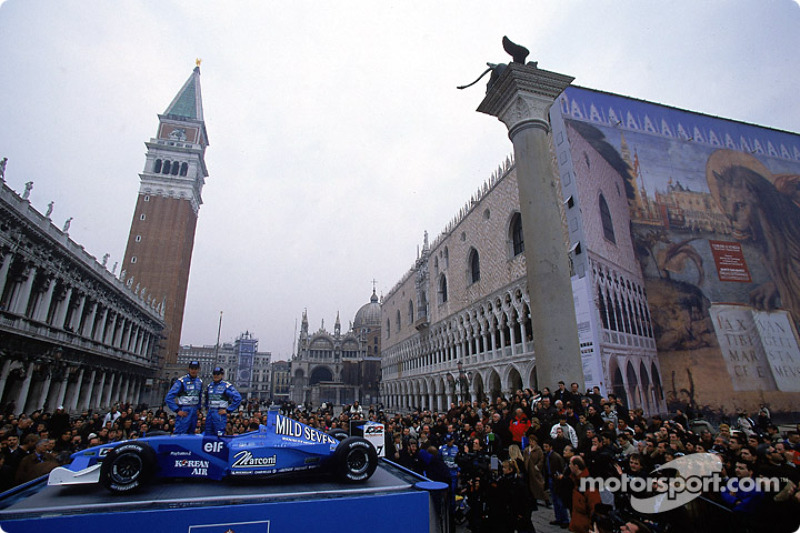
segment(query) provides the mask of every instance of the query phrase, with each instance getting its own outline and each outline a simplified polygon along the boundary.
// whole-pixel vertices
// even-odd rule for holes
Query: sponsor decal
[[[311,443],[317,443],[336,444],[337,442],[334,438],[322,432],[280,415],[276,415],[276,434],[290,437],[301,438]]]
[[[365,436],[375,434],[383,434],[384,428],[383,424],[372,424],[365,427],[364,432]]]
[[[171,457],[172,456],[189,456],[193,454],[189,451],[174,451],[170,452]]]
[[[209,461],[201,460],[187,460],[175,460],[175,468],[195,468],[199,467],[206,468],[209,466]]]
[[[274,454],[268,457],[254,457],[251,451],[244,450],[234,455],[234,461],[230,468],[268,467],[277,465],[277,456]]]
[[[220,441],[211,441],[203,443],[203,450],[208,453],[217,453],[222,450],[224,446],[224,442]]]

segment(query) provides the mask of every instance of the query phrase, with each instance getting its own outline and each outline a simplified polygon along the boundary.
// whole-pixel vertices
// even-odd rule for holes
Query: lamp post
[[[458,377],[454,385],[458,387],[459,397],[463,402],[469,402],[469,387],[472,375],[469,371],[465,372],[463,368],[463,362],[459,361],[457,364],[458,373]]]

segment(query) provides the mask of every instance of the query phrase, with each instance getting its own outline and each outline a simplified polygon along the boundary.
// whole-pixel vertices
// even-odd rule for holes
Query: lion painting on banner
[[[706,176],[710,192],[730,221],[735,239],[743,241],[750,241],[760,253],[772,281],[762,284],[750,293],[750,304],[757,309],[772,310],[780,306],[790,311],[797,322],[800,318],[800,208],[785,191],[779,191],[773,182],[776,178],[763,164],[750,154],[728,150],[717,150],[709,157],[706,167]],[[787,180],[788,176],[781,176],[782,184]]]

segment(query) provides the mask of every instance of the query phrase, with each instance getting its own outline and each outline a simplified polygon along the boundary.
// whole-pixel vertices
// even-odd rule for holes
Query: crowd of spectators
[[[644,416],[640,409],[629,410],[613,393],[603,398],[598,387],[584,393],[561,382],[554,391],[525,389],[490,401],[452,403],[446,412],[420,408],[401,413],[388,413],[379,406],[320,406],[281,404],[283,414],[322,430],[348,429],[351,420],[365,419],[385,424],[385,457],[408,469],[449,485],[452,522],[465,521],[471,532],[533,532],[532,513],[550,513],[553,524],[577,533],[623,531],[644,533],[670,530],[695,521],[711,508],[738,531],[795,531],[800,515],[800,427],[781,432],[773,423],[765,405],[753,419],[743,412],[715,429],[709,424],[695,424],[681,409],[667,416]],[[119,405],[104,413],[86,411],[71,417],[60,407],[55,413],[0,414],[0,491],[37,478],[69,460],[69,455],[86,447],[173,432],[176,416],[164,408]],[[581,478],[645,477],[655,469],[678,458],[695,453],[711,453],[720,462],[722,478],[734,480],[718,493],[705,493],[693,503],[670,512],[647,515],[635,512],[630,504],[631,493],[582,488]],[[266,404],[248,402],[228,418],[227,434],[238,434],[257,429],[266,419]],[[765,489],[747,481],[759,478],[777,478],[777,484]],[[651,495],[659,488],[653,485],[637,496]],[[204,414],[199,415],[197,433],[202,433]]]

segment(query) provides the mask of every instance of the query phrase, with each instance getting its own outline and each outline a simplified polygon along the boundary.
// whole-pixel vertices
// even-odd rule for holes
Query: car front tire
[[[126,442],[111,450],[102,461],[100,473],[100,482],[110,491],[116,493],[124,493],[133,491],[139,488],[150,480],[155,472],[156,462],[156,456],[154,451],[148,444],[133,442]]]

